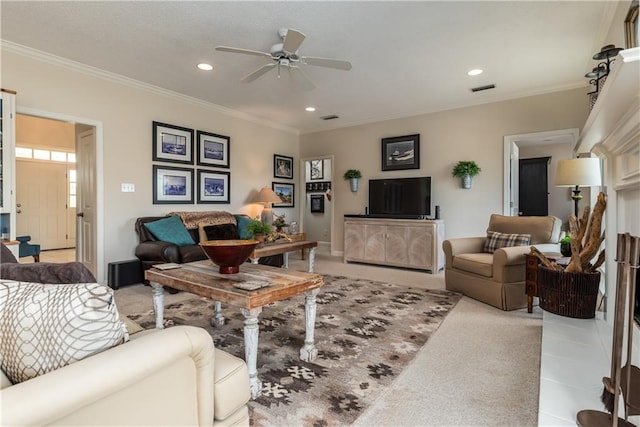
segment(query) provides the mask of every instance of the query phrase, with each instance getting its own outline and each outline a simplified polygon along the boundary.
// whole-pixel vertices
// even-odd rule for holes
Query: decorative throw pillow
[[[199,230],[199,241],[202,242],[210,240],[224,240],[237,239],[239,238],[237,225],[233,224],[209,225],[199,224],[198,228]]]
[[[144,225],[158,240],[169,242],[179,246],[190,245],[195,243],[179,216],[172,216],[144,224]]]
[[[253,234],[249,232],[248,227],[250,223],[251,219],[244,215],[236,215],[237,225],[240,239],[246,240],[253,239]]]
[[[7,377],[15,384],[63,367],[127,341],[128,337],[126,326],[120,320],[111,288],[97,283],[63,284],[46,284],[0,280],[0,367]]]
[[[487,231],[487,236],[484,247],[484,252],[490,253],[494,253],[495,250],[503,247],[520,246],[529,245],[531,240],[531,234],[508,234],[491,231]]]

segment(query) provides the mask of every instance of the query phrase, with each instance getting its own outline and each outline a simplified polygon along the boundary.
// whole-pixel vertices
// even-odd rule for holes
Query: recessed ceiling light
[[[213,66],[207,63],[201,63],[197,65],[198,68],[205,71],[209,71],[213,70]]]
[[[315,112],[316,110],[316,108],[312,106],[310,106],[305,108],[305,111],[310,112]]]
[[[483,70],[481,69],[473,69],[469,71],[466,73],[470,76],[474,76],[479,75],[483,73]]]

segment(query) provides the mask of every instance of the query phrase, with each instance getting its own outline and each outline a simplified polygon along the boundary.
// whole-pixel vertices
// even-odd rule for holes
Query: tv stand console
[[[444,239],[444,220],[415,220],[383,218],[351,217],[346,216],[344,222],[344,262],[358,262],[426,270],[435,275],[444,268],[444,253],[442,247]]]

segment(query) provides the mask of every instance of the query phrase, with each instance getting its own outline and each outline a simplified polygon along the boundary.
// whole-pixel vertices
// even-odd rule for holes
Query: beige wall
[[[273,153],[299,158],[297,133],[285,131],[223,113],[212,106],[120,83],[64,66],[3,50],[2,55],[2,87],[17,90],[16,104],[18,111],[24,108],[87,119],[103,124],[103,150],[97,154],[103,163],[104,256],[105,260],[102,270],[102,281],[106,280],[104,273],[108,262],[133,258],[137,239],[134,230],[134,221],[139,216],[164,214],[176,210],[227,210],[231,212],[258,213],[258,206],[247,204],[254,192],[273,181]],[[230,136],[231,183],[231,204],[152,205],[152,124],[154,120],[186,127]],[[120,183],[135,183],[135,193],[121,193]],[[297,209],[278,209],[286,212],[287,220],[297,220]],[[298,184],[296,198],[301,192]]]
[[[58,148],[67,151],[75,152],[75,127],[73,124],[55,120],[43,119],[35,117],[18,114],[16,116],[16,145],[34,148],[42,147],[48,149],[54,149]]]
[[[582,127],[588,114],[587,86],[584,88],[405,118],[301,135],[300,154],[304,158],[333,154],[335,159],[333,195],[335,210],[333,225],[333,251],[340,252],[343,248],[343,215],[349,213],[363,213],[368,202],[368,179],[389,177],[432,176],[432,214],[434,205],[441,205],[441,218],[445,220],[447,237],[484,235],[490,213],[501,213],[503,204],[503,136]],[[421,138],[420,170],[381,172],[381,138],[405,135],[419,133]],[[475,160],[483,170],[475,179],[471,190],[460,189],[459,181],[451,176],[451,169],[458,160]],[[359,169],[363,175],[358,193],[351,193],[348,182],[337,178],[350,168]]]

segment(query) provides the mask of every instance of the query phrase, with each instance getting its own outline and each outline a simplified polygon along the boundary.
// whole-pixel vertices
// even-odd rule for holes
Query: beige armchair
[[[526,307],[527,301],[525,290],[525,254],[529,252],[531,246],[535,246],[543,252],[559,252],[559,238],[562,221],[555,216],[534,217],[512,217],[492,214],[487,231],[511,234],[531,234],[530,245],[497,248],[493,254],[484,251],[486,237],[474,237],[450,239],[443,242],[443,249],[445,253],[445,279],[446,289],[457,292],[504,310],[512,310]]]

